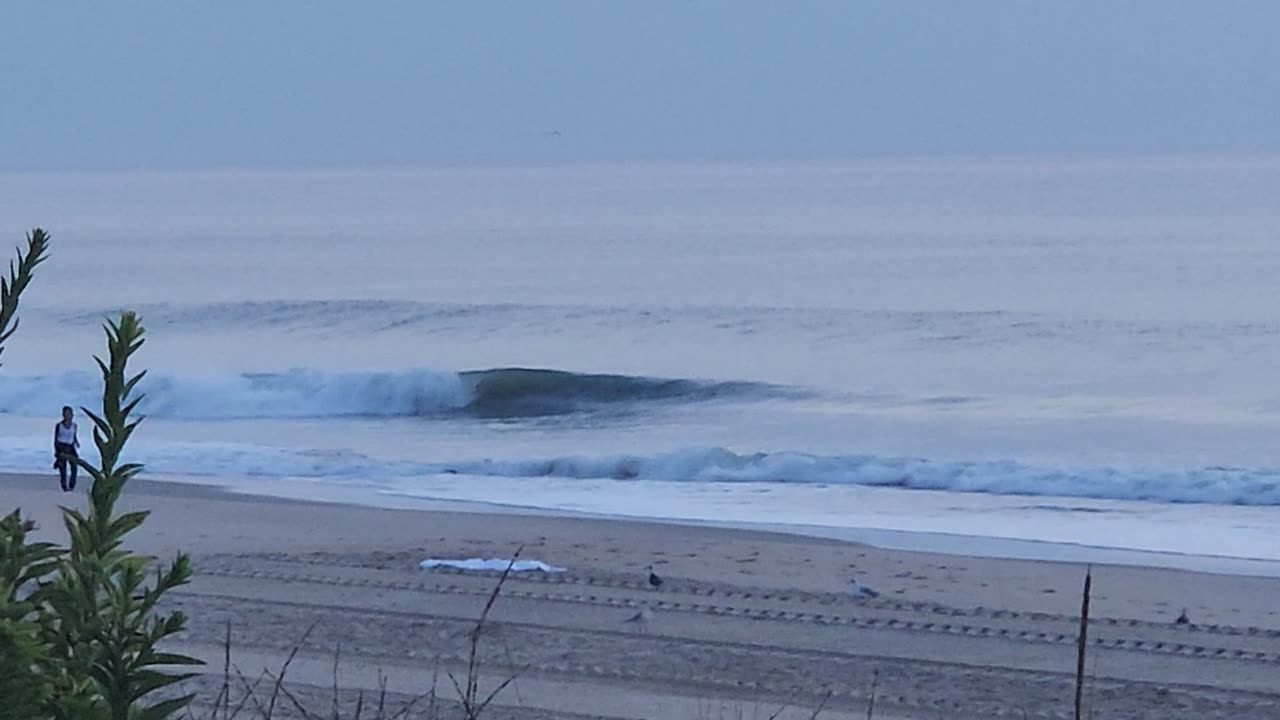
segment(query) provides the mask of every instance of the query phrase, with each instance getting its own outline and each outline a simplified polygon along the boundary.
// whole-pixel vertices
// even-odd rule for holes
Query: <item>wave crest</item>
[[[190,419],[391,417],[428,417],[461,414],[491,418],[548,416],[604,408],[622,409],[638,403],[661,401],[693,402],[768,390],[768,386],[750,383],[714,382],[520,368],[501,368],[457,373],[424,369],[400,372],[358,372],[332,373],[304,368],[275,373],[249,373],[210,377],[147,375],[139,389],[147,395],[140,409],[151,417]],[[68,372],[59,374],[0,380],[0,413],[45,416],[65,404],[90,405],[100,389],[100,378],[89,372]]]

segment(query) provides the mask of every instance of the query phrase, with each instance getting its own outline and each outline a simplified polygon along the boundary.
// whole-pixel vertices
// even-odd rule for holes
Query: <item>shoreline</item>
[[[990,559],[1169,569],[1202,573],[1280,578],[1280,560],[1133,548],[1048,540],[1038,540],[937,531],[866,527],[842,527],[812,524],[727,521],[583,511],[509,503],[416,496],[369,487],[306,479],[274,479],[263,483],[231,479],[180,479],[164,477],[141,477],[132,482],[149,489],[147,494],[186,494],[209,498],[228,496],[250,498],[265,502],[311,503],[398,511],[541,517],[758,533],[863,545],[883,550]],[[0,470],[0,487],[17,480],[28,483],[41,476]]]
[[[1280,560],[1217,554],[1168,551],[1050,540],[1040,540],[939,531],[868,527],[842,527],[818,524],[727,521],[573,510],[533,505],[414,496],[387,490],[316,480],[273,480],[259,483],[227,479],[221,482],[190,481],[168,478],[146,478],[148,482],[193,486],[245,496],[402,510],[539,516],[758,532],[860,544],[891,551],[908,551],[965,557],[1160,568],[1198,572],[1280,578]],[[937,491],[903,491],[929,494]]]
[[[833,577],[818,577],[811,567],[770,578],[776,586],[816,591],[846,592],[850,573],[872,587],[906,585],[919,574],[886,573],[889,565],[920,565],[950,570],[966,566],[985,580],[1017,578],[1023,585],[1018,592],[981,581],[964,604],[1042,611],[1047,605],[1062,613],[1078,610],[1078,580],[1086,571],[1149,575],[1169,588],[1177,588],[1188,578],[1221,578],[1223,582],[1274,584],[1280,596],[1280,573],[1245,572],[1216,565],[1221,559],[1039,544],[1037,557],[1011,557],[1001,552],[969,552],[981,538],[958,538],[926,533],[900,532],[896,543],[877,543],[877,533],[788,526],[753,526],[596,515],[378,495],[366,489],[301,482],[294,493],[254,494],[234,486],[141,478],[132,480],[122,499],[123,508],[152,510],[151,519],[132,536],[138,550],[159,556],[183,550],[194,556],[283,551],[344,552],[351,547],[403,547],[407,537],[419,545],[430,534],[447,549],[455,548],[458,537],[467,536],[464,547],[488,548],[499,556],[521,546],[541,548],[554,531],[590,539],[572,546],[578,550],[604,538],[638,537],[666,546],[679,540],[709,544],[761,543],[843,556],[856,555],[862,561],[832,566]],[[40,475],[0,473],[0,508],[20,507],[38,522],[43,539],[65,541],[58,509],[73,497],[73,506],[85,507],[85,483],[71,497],[56,491],[56,480]],[[1271,610],[1269,601],[1249,613],[1259,625],[1280,627],[1280,610]],[[1178,602],[1144,598],[1132,597],[1147,612],[1166,612]],[[575,568],[574,553],[567,557],[536,557],[553,565]],[[1050,549],[1061,551],[1082,550],[1089,558],[1048,557]],[[936,600],[954,604],[961,599],[930,589]],[[659,552],[657,564],[676,564],[666,552]],[[1204,560],[1213,568],[1186,567],[1189,560]],[[697,562],[688,562],[690,572],[706,572]],[[632,554],[645,555],[645,544],[630,549]],[[384,503],[357,502],[376,495]],[[422,533],[413,529],[419,525],[436,529]],[[1252,569],[1271,569],[1264,561]]]

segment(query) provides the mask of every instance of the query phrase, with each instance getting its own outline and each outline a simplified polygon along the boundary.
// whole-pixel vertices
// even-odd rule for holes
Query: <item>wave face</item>
[[[182,419],[311,418],[372,417],[436,417],[460,414],[489,418],[549,416],[611,408],[624,409],[635,404],[660,401],[693,402],[768,392],[770,387],[761,384],[670,379],[518,368],[458,372],[430,371],[329,373],[301,368],[279,373],[246,373],[220,377],[146,376],[139,389],[146,395],[140,410],[151,417]],[[86,372],[68,372],[60,374],[0,380],[0,412],[17,415],[48,415],[64,404],[91,406],[101,383],[99,376]]]
[[[743,382],[714,382],[680,379],[668,379],[606,374],[581,374],[555,370],[506,368],[463,373],[459,376],[468,395],[467,409],[474,414],[486,417],[534,416],[560,414],[607,406],[625,406],[633,403],[663,401],[695,402],[756,394],[767,394],[772,390],[768,385]]]

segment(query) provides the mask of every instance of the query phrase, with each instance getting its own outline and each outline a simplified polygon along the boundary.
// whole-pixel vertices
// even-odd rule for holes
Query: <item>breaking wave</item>
[[[248,373],[211,377],[148,375],[139,387],[146,396],[140,409],[147,415],[160,418],[197,419],[389,417],[425,417],[461,414],[484,417],[537,417],[608,408],[623,409],[636,404],[661,401],[692,402],[772,392],[772,387],[763,384],[579,373],[547,369],[503,368],[460,372],[428,371],[331,373],[303,368],[276,373]],[[65,404],[92,406],[95,394],[100,393],[100,378],[89,372],[67,372],[62,374],[0,379],[0,414],[46,416]]]

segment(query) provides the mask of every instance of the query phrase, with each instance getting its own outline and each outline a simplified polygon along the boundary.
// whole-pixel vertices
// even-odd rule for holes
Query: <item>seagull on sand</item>
[[[1175,621],[1175,624],[1180,625],[1189,625],[1190,623],[1186,608],[1183,608],[1181,613]]]
[[[860,583],[854,578],[851,582],[851,590],[854,595],[859,597],[871,599],[879,597],[880,593],[869,587]]]
[[[653,615],[652,610],[647,607],[642,607],[636,614],[623,621],[623,624],[632,624],[636,626],[639,632],[646,633],[648,624],[652,619]]]
[[[656,574],[652,565],[647,567],[648,573],[648,582],[651,587],[656,590],[660,589],[665,580]]]

